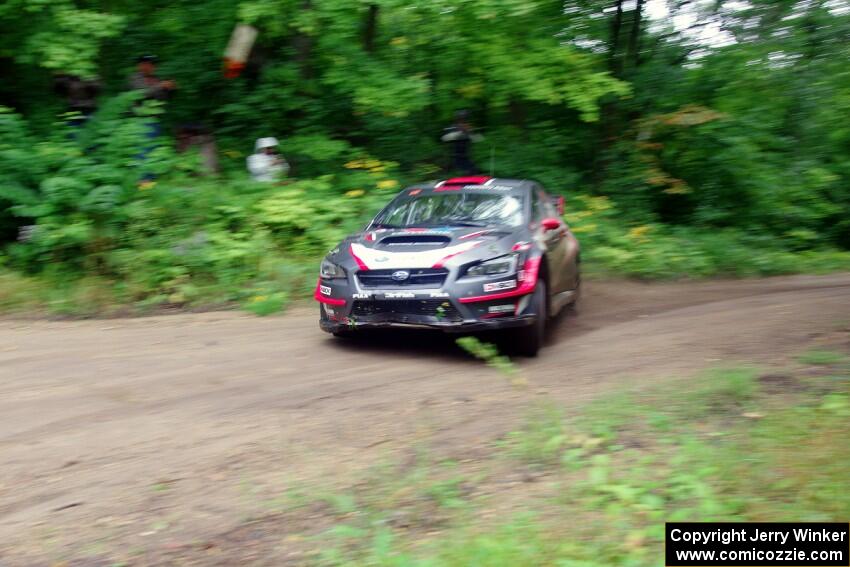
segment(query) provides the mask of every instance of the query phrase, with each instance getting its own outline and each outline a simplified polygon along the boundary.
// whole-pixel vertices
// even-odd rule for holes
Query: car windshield
[[[419,226],[487,226],[494,225],[515,227],[523,223],[523,211],[522,200],[519,196],[480,192],[476,193],[466,192],[446,192],[444,193],[425,193],[419,196],[397,200],[390,204],[374,221],[374,225],[397,228]]]

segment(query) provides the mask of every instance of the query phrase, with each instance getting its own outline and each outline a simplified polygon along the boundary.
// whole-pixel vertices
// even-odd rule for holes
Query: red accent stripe
[[[487,233],[491,231],[489,230],[481,230],[483,231],[479,231],[460,236],[459,240],[470,238],[475,236],[479,236]]]
[[[530,291],[523,291],[521,287],[514,290],[483,296],[476,296],[460,298],[459,301],[462,303],[467,303],[487,301],[496,300],[520,296],[530,293]]]
[[[317,286],[314,293],[314,299],[322,303],[323,303],[335,306],[343,306],[347,303],[344,299],[340,299],[330,298],[325,296],[321,294],[320,288],[321,284],[320,278],[317,282]]]
[[[453,257],[470,250],[474,248],[480,244],[480,242],[476,242],[471,246],[462,250],[452,253],[444,257],[434,264],[432,268],[438,269],[439,268],[443,268],[446,261]]]
[[[353,249],[353,244],[349,247],[350,254],[356,262],[360,270],[367,270],[369,269],[365,262],[356,255]]]
[[[523,270],[525,274],[524,279],[516,289],[504,292],[481,296],[464,297],[458,300],[462,303],[467,303],[496,300],[525,295],[533,292],[536,285],[541,257],[530,258],[524,263]]]

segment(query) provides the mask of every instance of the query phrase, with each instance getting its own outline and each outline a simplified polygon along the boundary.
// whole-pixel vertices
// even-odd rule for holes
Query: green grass
[[[506,436],[505,445],[510,455],[519,460],[532,465],[546,465],[558,462],[567,439],[563,409],[552,403],[543,403],[532,409],[522,429],[510,433]]]
[[[46,292],[44,284],[40,280],[23,276],[14,272],[6,271],[0,271],[0,312],[16,312],[28,310],[39,307],[43,302]]]
[[[755,395],[757,374],[754,369],[736,368],[734,369],[721,369],[709,371],[696,378],[693,389],[683,395],[683,403],[676,405],[687,415],[694,417],[700,417],[712,413],[740,413],[744,411]]]
[[[833,351],[812,349],[801,354],[798,358],[799,362],[810,365],[831,365],[843,362],[847,360],[847,357],[841,353]]]
[[[416,498],[380,498],[375,495],[393,493],[377,478],[372,487],[386,487],[360,496],[374,503],[369,521],[345,522],[321,538],[327,544],[319,562],[329,565],[454,566],[550,565],[560,567],[647,566],[660,564],[664,521],[844,521],[850,514],[850,495],[846,490],[846,476],[850,466],[850,382],[846,367],[830,377],[800,377],[806,387],[776,394],[761,390],[756,368],[718,369],[659,388],[622,394],[594,402],[575,416],[551,402],[532,407],[522,426],[505,437],[488,463],[490,473],[473,481],[459,469],[435,481],[433,468],[425,463],[399,482],[413,493],[440,503],[439,524],[429,524]],[[546,482],[520,483],[507,492],[498,479],[511,470],[541,470]],[[460,487],[477,485],[491,489],[491,497],[462,498]],[[398,514],[408,514],[412,521],[401,527],[385,520]],[[814,357],[823,364],[840,363],[844,357]],[[463,502],[461,509],[451,510],[456,498]],[[509,500],[514,503],[506,512],[505,503]]]

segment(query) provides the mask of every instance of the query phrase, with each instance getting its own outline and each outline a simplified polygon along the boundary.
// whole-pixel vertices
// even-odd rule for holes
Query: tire
[[[577,310],[577,305],[579,300],[581,296],[581,280],[580,263],[577,267],[577,270],[575,286],[575,293],[573,298],[567,306],[572,310]]]
[[[523,356],[530,357],[536,357],[544,342],[547,318],[547,289],[545,281],[539,278],[532,296],[530,305],[531,309],[537,316],[533,324],[528,326],[517,329],[514,336],[514,347],[517,353]]]

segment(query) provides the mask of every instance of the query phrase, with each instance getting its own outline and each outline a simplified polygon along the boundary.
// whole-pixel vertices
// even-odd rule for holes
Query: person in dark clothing
[[[102,85],[98,79],[84,79],[75,75],[63,73],[54,76],[54,89],[57,94],[66,98],[67,104],[67,111],[75,114],[67,120],[70,125],[77,126],[84,124],[97,108],[97,99]]]
[[[453,125],[446,129],[441,141],[451,144],[452,152],[452,168],[457,171],[469,175],[477,174],[479,170],[472,160],[470,153],[472,143],[477,142],[483,139],[481,135],[474,132],[473,128],[469,121],[469,113],[465,110],[459,110],[455,116],[455,121]]]
[[[129,81],[130,88],[144,93],[139,105],[145,101],[166,101],[172,94],[177,85],[173,81],[160,79],[156,74],[157,58],[152,55],[142,55],[137,60],[137,71],[130,76]],[[151,141],[151,145],[142,149],[138,157],[142,161],[146,160],[157,144],[156,140],[161,134],[161,126],[157,117],[149,116],[147,122],[147,130],[146,137]],[[156,177],[151,173],[143,173],[140,183],[145,184],[153,181]]]
[[[176,87],[175,81],[169,80],[161,80],[156,74],[157,58],[152,55],[142,55],[137,60],[137,72],[131,75],[129,81],[130,89],[143,91],[145,100],[156,100],[165,101],[170,97]]]

